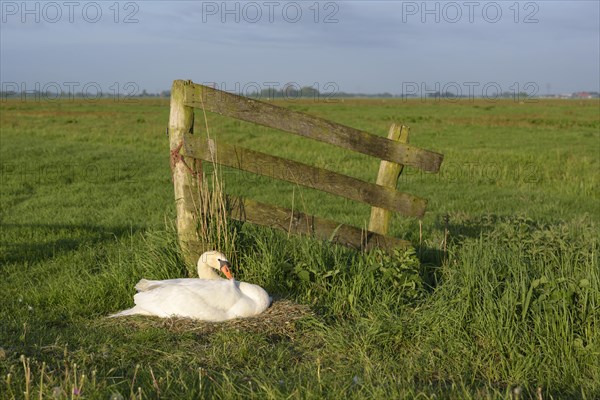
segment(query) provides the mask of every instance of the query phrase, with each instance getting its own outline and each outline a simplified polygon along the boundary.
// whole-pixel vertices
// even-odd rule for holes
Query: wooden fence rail
[[[313,167],[302,163],[223,143],[218,143],[211,139],[206,140],[190,134],[184,134],[183,155],[192,157],[249,172],[286,181],[325,192],[401,213],[408,216],[423,216],[426,206],[426,200],[408,194],[399,192],[389,187],[377,185],[321,168]]]
[[[391,213],[395,212],[414,217],[423,217],[427,200],[395,190],[403,166],[410,166],[430,172],[438,172],[443,158],[441,154],[408,145],[408,127],[393,124],[387,138],[378,136],[320,118],[256,100],[232,94],[187,81],[176,80],[172,86],[169,131],[173,178],[177,208],[177,226],[180,244],[187,262],[193,266],[203,248],[203,238],[198,236],[196,224],[198,219],[197,199],[193,197],[199,193],[202,160],[293,183],[371,205],[372,209],[368,230],[363,229],[276,206],[238,197],[227,196],[228,216],[234,219],[285,230],[297,234],[307,234],[360,249],[409,247],[411,243],[387,235]],[[376,185],[368,182],[325,169],[193,135],[194,107],[207,111],[278,129],[382,159]]]
[[[443,155],[378,136],[317,117],[256,100],[251,99],[197,84],[185,85],[184,105],[197,108],[242,120],[286,131],[389,161],[422,169],[429,172],[438,172],[443,159]]]

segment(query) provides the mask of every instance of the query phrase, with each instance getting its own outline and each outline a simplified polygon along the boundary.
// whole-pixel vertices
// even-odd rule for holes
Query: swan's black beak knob
[[[229,279],[233,279],[233,276],[230,270],[231,266],[231,265],[228,260],[223,260],[219,259],[220,267],[221,272]]]

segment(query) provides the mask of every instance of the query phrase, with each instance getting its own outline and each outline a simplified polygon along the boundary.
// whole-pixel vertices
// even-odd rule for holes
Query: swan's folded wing
[[[141,279],[135,286],[136,291],[140,292],[145,291],[152,290],[161,287],[173,285],[192,285],[196,281],[201,281],[200,279],[192,278],[177,278],[179,279],[159,280],[153,280]]]
[[[227,311],[239,300],[239,293],[229,281],[190,279],[176,279],[164,281],[155,281],[151,290],[142,291],[133,296],[136,306],[154,315],[163,317],[176,316],[193,318],[211,321],[219,321],[227,319]]]

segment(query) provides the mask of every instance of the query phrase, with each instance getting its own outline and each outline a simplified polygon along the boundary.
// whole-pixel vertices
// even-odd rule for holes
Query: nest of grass
[[[237,330],[270,335],[284,336],[293,340],[297,334],[296,322],[302,319],[316,316],[309,306],[298,304],[287,299],[274,299],[271,305],[265,312],[253,317],[241,318],[220,322],[210,322],[178,317],[166,318],[147,316],[133,316],[113,318],[104,318],[100,323],[105,326],[112,325],[128,326],[134,329],[163,328],[175,333],[192,333],[203,335],[208,335],[222,331]]]

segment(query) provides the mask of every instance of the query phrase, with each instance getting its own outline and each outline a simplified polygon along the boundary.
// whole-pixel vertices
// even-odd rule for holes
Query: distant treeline
[[[420,98],[443,99],[478,98],[482,96],[457,95],[451,92],[433,92],[418,94],[413,93],[407,94],[393,94],[388,92],[367,94],[368,93],[355,93],[335,91],[320,91],[312,87],[306,86],[299,89],[292,87],[288,87],[281,89],[268,88],[247,93],[236,93],[246,97],[258,99],[296,99],[303,98],[307,99],[348,98]],[[0,91],[0,99],[16,98],[36,100],[53,100],[75,98],[93,99],[108,98],[142,98],[151,97],[166,98],[170,97],[170,91],[166,90],[156,93],[150,93],[144,90],[140,93],[90,93],[78,92],[74,93],[64,92],[58,93],[54,92],[32,91],[21,92],[13,91]],[[568,95],[545,95],[532,97],[596,98],[600,97],[598,92],[579,92]],[[490,95],[489,98],[516,98],[520,99],[530,97],[527,92],[502,92],[504,93]]]
[[[170,91],[163,91],[159,93],[150,93],[144,90],[140,93],[131,92],[127,93],[101,92],[96,91],[90,92],[59,92],[45,91],[29,90],[24,92],[14,91],[0,91],[0,99],[15,98],[19,98],[23,100],[29,99],[34,100],[54,100],[76,98],[88,99],[115,98],[125,99],[128,98],[153,97],[162,97],[166,98],[170,97]]]

